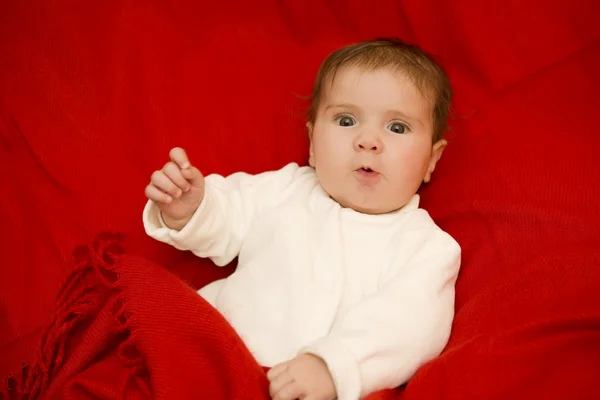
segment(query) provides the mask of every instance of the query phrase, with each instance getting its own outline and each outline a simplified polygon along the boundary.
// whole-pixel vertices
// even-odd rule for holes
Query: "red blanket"
[[[165,270],[141,258],[125,254],[114,238],[104,236],[96,240],[90,248],[79,248],[76,252],[76,264],[60,292],[53,321],[44,334],[33,365],[25,369],[18,382],[13,380],[11,390],[37,398],[148,398],[153,395],[157,398],[191,398],[201,394],[203,398],[265,398],[267,394],[267,383],[264,373],[223,318],[191,289]]]
[[[256,362],[241,340],[220,314],[200,297],[195,291],[166,270],[140,257],[126,254],[114,236],[102,235],[88,248],[80,248],[75,251],[76,265],[60,291],[53,320],[46,330],[32,366],[24,369],[19,379],[13,379],[9,386],[11,392],[21,398],[76,399],[154,398],[165,399],[205,398],[210,399],[268,399],[268,383],[263,369]]]

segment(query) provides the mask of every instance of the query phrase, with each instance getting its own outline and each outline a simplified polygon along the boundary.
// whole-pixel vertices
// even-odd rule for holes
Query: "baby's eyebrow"
[[[357,107],[351,104],[344,103],[342,104],[330,104],[325,107],[325,110],[340,108],[349,109],[353,109],[357,108]]]

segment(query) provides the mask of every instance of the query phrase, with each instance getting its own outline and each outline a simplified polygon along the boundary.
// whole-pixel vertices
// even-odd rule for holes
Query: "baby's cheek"
[[[340,144],[335,141],[332,137],[328,135],[324,135],[319,138],[315,138],[314,146],[315,158],[318,164],[323,166],[331,164],[339,157],[340,149]]]
[[[431,154],[431,147],[417,142],[415,145],[399,147],[396,151],[396,154],[394,158],[401,168],[418,171],[425,165],[427,165]]]

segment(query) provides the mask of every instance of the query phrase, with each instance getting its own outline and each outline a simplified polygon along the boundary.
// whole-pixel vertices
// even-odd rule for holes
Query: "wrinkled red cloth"
[[[220,314],[192,289],[166,270],[141,257],[126,254],[116,237],[102,235],[91,246],[76,249],[75,267],[61,289],[52,323],[46,329],[32,365],[25,368],[24,375],[12,380],[9,398],[72,399],[190,399],[195,398],[218,399],[268,399],[268,383],[264,371],[255,361],[240,339]]]
[[[422,205],[461,245],[464,257],[456,291],[456,316],[449,345],[439,358],[421,368],[405,388],[392,393],[401,400],[600,399],[600,254],[600,168],[597,160],[600,143],[597,115],[600,105],[600,3],[596,0],[401,0],[303,0],[277,0],[216,2],[148,0],[144,2],[1,0],[0,9],[0,333],[0,387],[6,387],[6,375],[17,371],[22,363],[33,365],[34,351],[54,314],[54,298],[72,269],[71,254],[76,246],[90,242],[100,231],[124,232],[127,254],[141,254],[196,288],[233,271],[233,265],[223,269],[145,237],[142,226],[143,190],[152,171],[166,163],[169,148],[182,145],[204,173],[258,172],[281,167],[291,161],[306,163],[308,144],[303,111],[319,63],[330,50],[349,43],[378,36],[396,36],[420,44],[447,67],[456,92],[453,132],[431,182],[421,191]],[[100,367],[87,381],[91,385],[113,384]]]

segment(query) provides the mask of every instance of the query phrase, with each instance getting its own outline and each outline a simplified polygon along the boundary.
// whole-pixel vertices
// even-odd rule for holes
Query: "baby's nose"
[[[368,151],[379,152],[383,149],[383,144],[378,135],[373,133],[372,134],[366,133],[358,136],[355,143],[355,147],[357,151]]]

